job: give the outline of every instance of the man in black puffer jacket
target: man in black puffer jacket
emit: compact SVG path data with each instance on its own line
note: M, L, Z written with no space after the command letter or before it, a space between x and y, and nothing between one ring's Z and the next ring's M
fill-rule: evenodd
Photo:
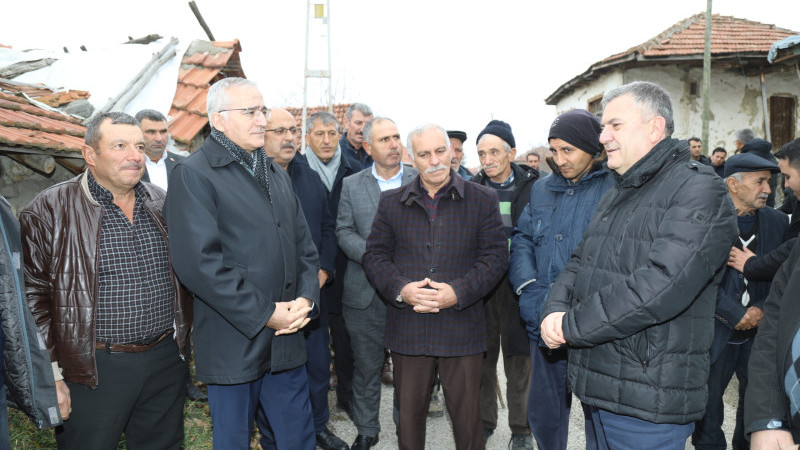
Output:
M653 83L635 82L610 91L604 98L603 129L600 139L608 154L608 165L618 182L605 194L578 248L550 291L542 313L541 338L551 348L569 344L568 380L573 392L593 409L592 416L600 448L683 449L696 421L703 416L707 398L706 386L716 293L730 246L737 233L735 210L722 181L710 167L689 159L688 143L670 138L674 128L669 94ZM705 195L686 195L701 192Z

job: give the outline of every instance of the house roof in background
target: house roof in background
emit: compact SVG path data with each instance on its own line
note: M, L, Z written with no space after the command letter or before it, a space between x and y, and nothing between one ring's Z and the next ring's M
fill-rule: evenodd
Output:
M23 97L0 91L0 145L7 147L24 147L57 153L61 152L80 153L84 140L85 128L79 119L48 110L32 103Z
M680 21L648 41L607 57L595 63L586 71L561 86L546 99L546 103L553 105L575 88L588 82L611 69L624 64L652 64L677 60L692 61L701 65L703 57L705 42L705 13L700 13ZM799 33L771 25L739 18L712 14L711 53L713 62L728 61L739 64L765 59L773 43Z

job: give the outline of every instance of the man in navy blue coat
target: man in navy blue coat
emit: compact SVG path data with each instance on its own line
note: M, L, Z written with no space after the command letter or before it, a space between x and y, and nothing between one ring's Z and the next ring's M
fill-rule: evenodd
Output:
M749 448L744 436L743 417L744 395L748 381L748 364L755 335L764 313L763 306L772 282L750 280L732 267L727 267L718 291L715 314L715 331L710 352L711 366L708 382L709 395L705 416L696 424L691 443L698 449L727 449L726 441L722 428L724 416L723 394L735 371L739 383L739 394L735 428L731 447L736 450ZM779 173L779 165L751 153L742 153L730 157L725 165L725 182L736 209L739 234L733 247L749 249L759 256L769 253L782 243L789 224L788 217L784 213L769 207L765 208L770 189L771 174Z
M310 168L304 156L298 153L294 143L294 136L299 133L294 116L283 108L273 108L265 133L265 152L280 166L287 170L292 182L292 187L300 202L314 243L320 256L320 268L318 272L320 290L328 290L329 281L333 278L334 264L337 248L335 236L335 218L329 209L327 192L317 173ZM327 313L327 306L321 293L320 304L320 316L306 327L305 334L308 359L306 366L309 378L309 390L317 444L324 449L341 449L347 447L346 443L334 435L327 426L329 419L328 390L331 358L329 346L329 333ZM267 426L266 417L262 414L257 414L257 423L262 435L262 445L263 449L272 448L267 440L271 434Z

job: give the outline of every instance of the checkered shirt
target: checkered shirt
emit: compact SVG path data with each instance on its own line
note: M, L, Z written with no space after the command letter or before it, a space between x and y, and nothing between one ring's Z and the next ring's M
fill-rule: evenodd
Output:
M98 184L90 172L88 176L88 185L93 198L104 208L98 250L98 287L96 329L97 342L119 343L147 343L173 327L175 292L170 275L167 242L159 227L144 209L145 188L139 183L134 187L135 194L134 219L132 225L121 209L113 202L113 194Z

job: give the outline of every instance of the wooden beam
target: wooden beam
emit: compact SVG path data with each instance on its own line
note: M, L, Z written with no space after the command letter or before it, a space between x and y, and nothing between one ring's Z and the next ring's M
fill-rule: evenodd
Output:
M129 36L129 40L123 44L145 44L145 45L158 40L162 38L162 36L158 34L150 34L140 38L134 39Z
M211 42L216 40L213 35L210 29L202 16L197 6L193 0L188 2L190 8L208 37Z
M79 160L68 158L55 157L55 161L63 167L75 174L79 174L84 172L86 168L86 164L83 159Z
M57 152L52 150L46 150L29 147L13 147L0 145L0 154L9 153L16 153L42 155L65 158L68 159L83 159L81 152L65 151L61 151Z
M48 58L44 58L33 61L24 61L9 65L0 69L0 78L12 79L22 74L49 66L56 61L56 59Z
M4 155L15 161L41 174L46 175L52 174L55 169L55 161L52 156L32 154L12 153L7 153Z

